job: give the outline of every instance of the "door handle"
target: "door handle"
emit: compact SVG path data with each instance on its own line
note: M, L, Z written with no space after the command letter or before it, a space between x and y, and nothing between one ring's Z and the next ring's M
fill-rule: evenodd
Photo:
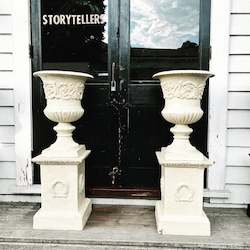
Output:
M113 62L111 66L111 84L110 82L111 88L111 92L115 92L116 91L116 87L115 74L115 62Z

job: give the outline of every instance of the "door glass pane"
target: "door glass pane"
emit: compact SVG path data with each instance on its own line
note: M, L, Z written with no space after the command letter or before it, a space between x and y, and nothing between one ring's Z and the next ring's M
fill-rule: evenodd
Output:
M68 1L64 0L42 0L42 51L43 69L49 69L72 70L92 73L95 76L101 75L97 73L107 72L107 65L108 21L108 0L95 0L91 1L87 0L72 0Z
M162 70L179 69L186 69L190 68L194 69L198 69L199 65L199 20L200 0L131 0L130 9L131 14L130 27L131 64L131 79L151 79L152 75L157 72Z

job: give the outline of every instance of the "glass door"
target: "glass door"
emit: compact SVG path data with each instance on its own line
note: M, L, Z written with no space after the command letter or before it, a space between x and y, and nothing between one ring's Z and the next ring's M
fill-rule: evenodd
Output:
M74 139L81 144L86 144L86 147L92 151L87 161L88 168L87 171L87 185L98 185L102 187L111 185L111 178L109 174L117 163L117 149L116 116L112 104L115 97L111 96L111 83L114 85L118 80L118 33L119 25L118 20L119 14L119 1L113 0L95 0L91 1L83 0L72 0L68 1L62 0L42 0L40 1L32 0L32 34L34 51L33 54L33 71L42 70L63 70L85 72L92 74L95 79L86 83L82 105L85 110L84 116L75 124ZM55 139L55 134L52 128L55 124L51 122L44 116L43 111L45 107L45 99L42 87L38 80L34 78L33 87L33 92L34 150L33 155L39 154L41 150L49 146ZM35 167L35 179L39 184L39 170Z
M86 84L83 101L85 114L75 125L74 139L81 144L85 144L92 152L86 163L86 190L89 195L109 197L142 197L147 196L154 197L159 195L159 166L154 152L170 143L172 137L169 131L170 124L165 122L160 113L163 107L163 101L159 82L152 79L152 75L160 70L183 69L207 69L209 57L209 28L210 0L99 0L69 0L39 1L31 0L32 8L33 71L44 69L70 70L91 73L95 78ZM33 102L34 156L53 142L55 135L52 128L54 124L50 123L43 114L45 100L41 86L34 78L33 89ZM206 150L207 117L205 114L203 119L195 126L199 127L192 136L192 141L205 154ZM38 167L36 168L35 179L39 183ZM203 104L203 109L206 110L206 100Z
M205 1L195 0L179 0L175 1L171 0L132 0L128 1L122 1L121 11L129 12L130 15L124 15L124 19L121 23L121 29L128 38L120 41L120 46L125 49L120 51L124 56L128 58L129 72L126 89L127 89L127 127L126 142L124 148L124 157L122 185L128 187L135 187L147 190L146 194L150 192L150 188L155 189L159 188L159 166L155 154L162 147L171 143L172 136L169 130L172 125L165 122L160 113L163 107L163 98L161 93L159 81L152 80L152 75L160 71L182 69L205 69L207 65L202 65L204 55L209 51L204 48L202 33L204 23L209 22L208 16L210 11L208 7L204 8ZM207 154L206 147L207 121L206 114L203 118L196 126L197 133L193 134L191 140L203 153ZM202 105L206 111L206 100ZM125 22L129 28L123 26ZM209 29L205 32L209 33Z

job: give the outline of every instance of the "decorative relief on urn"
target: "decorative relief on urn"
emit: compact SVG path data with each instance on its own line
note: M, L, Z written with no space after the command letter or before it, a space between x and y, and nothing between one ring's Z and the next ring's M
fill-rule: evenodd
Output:
M197 81L183 80L176 81L172 80L166 80L161 83L162 91L163 89L164 98L173 99L173 98L190 99L202 99L203 91L204 93L205 83L195 82Z
M185 184L180 184L182 185L179 185L176 191L175 198L176 201L181 202L192 202L194 197L194 193L193 189L189 186Z
M44 84L44 88L45 94L46 99L63 99L68 100L70 99L81 100L84 90L84 85L80 83L71 83L69 84L61 82L51 82L53 83L48 83Z

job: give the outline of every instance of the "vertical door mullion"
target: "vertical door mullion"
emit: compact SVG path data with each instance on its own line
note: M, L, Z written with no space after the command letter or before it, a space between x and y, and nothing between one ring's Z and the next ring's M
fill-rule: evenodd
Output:
M121 119L122 125L121 129L122 133L122 150L121 155L122 175L121 182L122 186L125 182L124 181L127 177L127 167L128 163L127 154L128 143L129 123L129 112L130 108L128 94L128 87L130 79L129 80L130 74L130 0L121 0L120 3L120 25L119 23L120 28L119 51L119 90L120 100L123 104L121 111Z
M119 50L119 77L120 81L119 86L120 90L123 94L124 98L128 99L127 98L127 86L129 82L130 59L130 0L122 0L120 4L120 29Z
M199 20L200 26L200 30L199 34L200 46L199 45L200 54L199 52L200 60L199 58L200 64L200 69L207 70L209 69L210 49L210 20L211 4L211 0L200 0L200 22Z
M31 32L32 52L32 72L38 71L42 69L42 53L41 30L41 0L30 0L31 8ZM37 78L32 78L32 100L33 122L33 154L36 155L40 148L39 141L38 136L39 138L39 134L40 116L42 115L42 111L41 107L45 106L41 93L43 93L42 89L42 85L40 84L40 80Z

